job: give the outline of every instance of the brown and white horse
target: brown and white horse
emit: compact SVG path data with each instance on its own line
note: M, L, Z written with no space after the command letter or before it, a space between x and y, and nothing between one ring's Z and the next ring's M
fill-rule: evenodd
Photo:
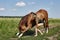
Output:
M23 17L20 21L19 24L19 33L17 33L18 37L20 38L23 34L25 32L34 26L35 26L35 36L37 36L37 32L38 30L41 34L42 36L43 34L39 29L38 27L41 25L44 25L44 27L46 31L47 34L48 32L48 27L49 29L48 22L48 14L46 10L42 9L41 9L35 13L33 12L31 12ZM21 34L20 35L20 33L21 33Z
M19 33L17 33L18 37L20 38L24 33L25 32L31 28L36 25L36 14L34 12L30 12L30 13L26 15L21 19L19 23L19 28L18 26L19 30ZM20 33L21 33L21 34L20 35Z
M49 29L48 22L48 12L46 10L42 9L41 9L37 11L36 14L37 15L36 18L37 25L36 28L37 26L36 31L36 35L34 36L37 36L37 32L38 26L42 25L41 24L42 22L45 29L46 33L48 33L48 27Z

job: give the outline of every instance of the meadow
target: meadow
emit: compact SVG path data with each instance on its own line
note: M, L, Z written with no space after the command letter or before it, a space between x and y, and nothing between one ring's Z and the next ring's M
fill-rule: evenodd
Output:
M21 18L0 18L0 40L60 40L60 19L52 19L54 18L49 19L49 33L48 34L44 33L44 35L41 35L39 32L38 35L37 37L32 36L34 35L30 36L22 36L21 38L17 38L16 34L18 31L18 25Z

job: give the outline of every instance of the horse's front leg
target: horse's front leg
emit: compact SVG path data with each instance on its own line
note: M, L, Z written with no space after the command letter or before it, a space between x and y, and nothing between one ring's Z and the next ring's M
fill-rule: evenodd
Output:
M40 31L42 30L37 29L37 31L41 33L42 36L44 34Z
M15 35L18 36L20 33L19 32Z
M37 28L35 28L35 35L34 35L36 38L37 34Z
M36 25L35 27L35 36L37 36L37 32L40 32L42 36L44 34L41 32L42 31L38 29ZM42 25L43 25L43 23L39 23L38 26L38 27Z
M46 33L48 33L48 28L46 28Z
M46 34L47 33L48 33L49 26L48 23L48 19L49 18L45 19L44 24Z
M42 31L37 28L35 28L35 36L34 34L35 38L38 34L37 32L40 32L42 36L44 34L41 32Z
M44 34L40 31L42 30L37 29L37 31L41 33L42 36ZM39 23L38 26L42 26L43 24L44 23Z
M22 38L20 37L24 34L22 33L18 36L18 38Z
M45 31L47 34L48 32L49 27L47 23L45 21L44 25Z
M23 34L22 32L20 35L19 31L16 35L18 36L19 39Z

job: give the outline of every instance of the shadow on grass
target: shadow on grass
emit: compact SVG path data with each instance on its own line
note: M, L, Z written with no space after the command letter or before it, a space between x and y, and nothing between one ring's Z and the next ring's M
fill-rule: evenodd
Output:
M22 35L25 36L33 36L35 32L36 31L29 30L27 31Z

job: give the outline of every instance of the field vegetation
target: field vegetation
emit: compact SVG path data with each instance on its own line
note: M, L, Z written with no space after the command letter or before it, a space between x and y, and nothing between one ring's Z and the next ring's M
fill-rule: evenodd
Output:
M18 31L18 25L21 18L0 18L0 40L60 40L60 19L52 19L54 18L50 19L49 20L49 33L48 34L44 33L44 35L41 35L39 32L37 37L32 36L34 35L28 36L22 36L21 38L17 38L16 34ZM28 33L29 33L29 32L28 31Z

